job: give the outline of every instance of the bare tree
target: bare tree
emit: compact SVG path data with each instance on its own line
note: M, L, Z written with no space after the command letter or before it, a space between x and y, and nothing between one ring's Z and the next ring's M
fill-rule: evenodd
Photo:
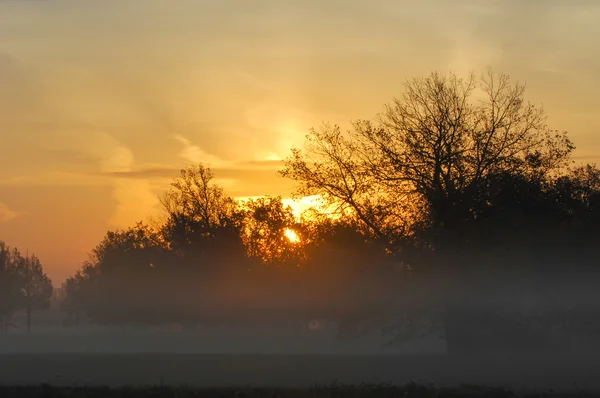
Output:
M181 170L181 176L171 184L172 188L162 196L161 203L170 215L180 215L188 217L195 220L206 229L208 229L213 226L222 226L230 220L235 206L233 199L226 196L222 188L212 183L214 176L210 169L200 165L196 167L191 167Z
M472 74L465 81L453 74L445 75L432 73L430 77L408 81L404 95L385 107L385 112L378 117L384 128L359 131L366 147L373 153L372 169L380 181L393 188L399 184L404 190L408 185L416 196L427 203L432 225L442 228L452 228L463 218L472 218L482 203L491 177L505 173L536 173L541 177L565 166L574 147L565 134L557 134L546 127L544 111L525 101L525 86L518 83L511 85L508 75L489 73L481 77L479 86ZM478 86L482 99L472 100Z
M214 176L210 169L201 165L181 170L181 176L171 184L171 189L161 197L161 202L168 215L165 231L171 243L181 245L189 245L214 238L217 231L222 232L229 231L236 234L241 224L242 216L234 199L226 195L221 187L212 182Z
M382 190L376 176L370 170L369 154L364 152L351 133L344 134L338 126L325 124L320 130L312 129L306 137L305 150L293 148L291 156L286 160L284 169L279 172L282 176L296 180L300 185L296 193L300 196L320 195L337 216L357 218L370 234L389 244L409 233L411 214L405 210L410 204L402 193ZM368 122L356 122L355 128L373 128Z
M465 80L453 74L443 75L438 73L406 82L404 95L385 106L385 111L377 117L377 124L367 121L357 121L346 135L337 127L326 126L320 131L311 130L307 137L305 150L294 149L280 174L300 182L299 195L320 194L343 208L347 208L378 237L390 239L391 235L408 235L425 222L443 230L452 230L463 221L476 217L480 207L488 202L489 187L495 176L505 173L520 173L541 178L565 166L574 147L565 134L559 134L546 128L544 111L525 101L525 86L520 84L511 85L508 75L489 73L482 76L478 85L473 73Z

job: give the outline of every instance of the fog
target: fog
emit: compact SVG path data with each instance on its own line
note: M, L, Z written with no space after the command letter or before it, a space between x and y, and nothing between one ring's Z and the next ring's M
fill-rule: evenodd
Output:
M445 385L468 383L509 386L515 388L600 388L600 358L595 354L600 347L598 275L594 273L560 274L509 271L477 274L461 280L440 277L435 282L414 280L403 289L394 290L392 284L381 283L361 292L346 291L338 303L369 302L363 313L362 334L340 334L340 322L309 314L325 315L328 308L304 302L304 308L293 293L279 290L278 307L257 299L243 309L235 308L186 327L176 324L101 326L82 320L78 325L66 324L56 301L50 310L36 315L34 332L28 334L15 328L0 336L0 383L49 383L61 385L190 385L203 387L241 385L300 387L331 383L404 383L413 381ZM449 351L448 333L458 341L454 352ZM448 320L449 308L454 312L454 321ZM13 324L18 327L20 319L17 315ZM413 321L401 322L403 316Z

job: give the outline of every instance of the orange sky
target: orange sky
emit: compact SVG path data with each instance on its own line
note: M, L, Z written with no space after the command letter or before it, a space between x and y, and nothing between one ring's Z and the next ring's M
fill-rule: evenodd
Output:
M450 69L462 74L471 69L482 73L489 66L528 83L528 98L545 107L552 128L569 131L577 146L578 160L596 161L600 152L599 126L600 38L600 3L591 1L496 1L304 0L300 1L96 0L70 0L27 1L7 0L0 3L0 240L38 255L57 284L72 273L109 228L123 227L158 211L157 196L188 162L209 162L221 183L231 195L289 194L293 184L277 177L278 159L285 157L291 145L300 144L308 129L326 120L344 125L354 118L372 118L392 97L400 95L405 79Z

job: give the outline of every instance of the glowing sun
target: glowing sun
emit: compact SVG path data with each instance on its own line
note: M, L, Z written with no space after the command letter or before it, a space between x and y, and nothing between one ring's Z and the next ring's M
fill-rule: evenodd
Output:
M291 229L287 228L284 233L288 240L292 243L296 243L300 242L300 239L296 232Z

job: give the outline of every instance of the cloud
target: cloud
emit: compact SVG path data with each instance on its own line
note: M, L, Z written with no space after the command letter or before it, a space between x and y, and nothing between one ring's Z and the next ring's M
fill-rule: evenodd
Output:
M301 145L310 128L318 121L314 115L308 115L307 113L296 108L283 106L274 101L265 101L245 111L246 121L249 127L261 132L257 139L252 139L247 143L256 149L254 156L259 160L280 160L286 156L292 146L297 146Z
M43 172L31 177L52 185L66 184L83 185L96 184L112 186L112 196L115 202L114 212L108 221L112 225L116 227L123 227L129 225L133 222L145 219L155 211L158 203L156 186L147 175L140 175L134 180L128 178L130 173L134 173L141 168L137 165L133 150L121 140L113 135L102 131L72 129L52 132L31 140L29 144L65 162L78 165L71 171L55 171Z
M60 149L45 149L45 153L46 153L48 157L56 160L62 163L66 163L72 166L88 166L95 163L99 161L98 157L86 152L80 150L66 149Z
M93 174L77 172L71 172L53 171L51 170L38 173L34 175L23 176L4 178L0 178L0 186L64 186L78 186L82 187L91 186L106 186L109 182L106 175Z
M261 194L278 195L285 191L291 191L295 185L293 181L285 179L278 175L277 171L282 168L282 161L274 160L245 160L223 162L216 167L208 165L215 175L214 183L224 188L229 195L238 196L245 196ZM97 172L90 175L91 180L108 181L122 181L124 185L123 189L128 186L125 181L129 181L132 185L127 189L140 191L144 185L137 182L149 183L151 188L145 188L147 193L150 189L154 190L155 196L169 188L169 183L180 176L181 167L159 164L136 164L129 171ZM154 206L154 201L146 195L148 206Z
M134 222L146 220L158 211L160 203L158 197L158 191L156 186L150 181L143 179L132 180L116 178L113 182L113 197L116 202L116 206L112 215L108 221L112 225L118 228L130 226Z
M0 223L3 222L7 222L15 219L19 217L21 215L15 211L10 209L7 205L1 202L0 203Z
M181 135L174 135L173 138L178 141L182 144L184 148L180 153L180 157L191 163L196 164L201 164L219 165L225 163L219 157L212 155L208 153L198 146L193 144L190 140L185 137Z
M181 135L175 135L174 138L185 146L179 155L193 165L203 164L211 169L215 175L215 183L221 185L231 194L246 194L254 192L259 189L279 189L286 183L276 174L283 164L278 154L269 152L259 152L255 159L238 161L225 160L208 153L185 137ZM150 170L127 173L131 176L138 176L146 174L152 174L158 178L164 175L176 176L173 169L167 168L155 168Z
M144 168L140 168L128 171L120 171L112 172L107 174L103 173L100 175L109 176L122 178L135 179L157 179L174 178L178 176L180 168L173 167L169 166L151 166Z
M8 177L6 178L0 178L0 186L5 185L16 185L25 183L29 182L29 179L22 177Z
M200 162L193 165L202 164L209 168L214 172L216 177L225 176L229 178L236 176L242 177L246 174L259 173L274 173L282 168L283 164L282 160L247 160L243 161L228 161L230 162L221 161L216 167L211 164ZM113 177L137 179L156 179L175 178L179 176L181 168L167 165L153 164L148 164L144 165L137 165L132 169L126 170L96 173L95 176Z
M11 55L0 53L0 108L0 138L11 140L15 134L14 128L24 123L28 124L43 123L53 118L48 105L48 95L46 83L42 77L43 73L37 68Z
M254 160L238 162L234 163L239 167L242 168L269 169L280 169L284 162L280 159L270 159L268 158L264 160Z
M131 169L134 164L134 157L132 151L128 148L124 146L116 146L102 161L102 170L106 172L126 172L131 171Z
M111 149L104 152L101 161L101 173L114 176L110 181L113 188L113 198L116 202L115 210L109 220L109 223L116 227L125 227L136 221L146 220L149 216L155 212L159 204L156 189L148 178L142 178L135 180L124 178L120 178L117 176L130 173L136 169L134 154L131 149L120 142L115 140Z

